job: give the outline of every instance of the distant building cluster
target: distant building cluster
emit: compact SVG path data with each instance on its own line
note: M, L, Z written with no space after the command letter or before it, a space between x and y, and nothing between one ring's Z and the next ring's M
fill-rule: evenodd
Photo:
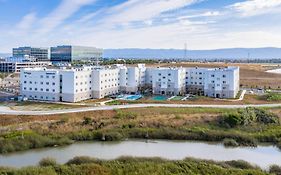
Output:
M239 67L213 68L199 68L167 67L147 68L144 64L140 64L134 67L127 67L123 65L103 66L97 66L73 68L48 69L46 68L26 68L21 70L20 77L20 87L21 95L31 100L75 102L81 101L94 98L98 99L122 93L129 93L133 94L145 89L151 91L152 94L167 95L176 95L195 94L218 98L235 98L239 90Z
M63 64L78 61L82 62L87 61L93 61L101 59L103 51L100 49L93 47L63 45L63 46L52 47L50 48L24 47L13 48L13 57L4 58L0 59L0 72L9 72L11 73L16 72L20 72L20 68L24 68L45 67L54 64Z

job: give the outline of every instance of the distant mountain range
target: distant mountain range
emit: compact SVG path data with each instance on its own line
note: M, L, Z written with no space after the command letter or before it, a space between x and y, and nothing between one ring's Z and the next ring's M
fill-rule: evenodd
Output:
M185 58L185 51L177 49L104 49L104 58L140 58L163 59L180 59L184 58L191 59L249 59L277 59L281 58L281 48L267 47L269 48L232 48L228 49L206 50L187 50Z

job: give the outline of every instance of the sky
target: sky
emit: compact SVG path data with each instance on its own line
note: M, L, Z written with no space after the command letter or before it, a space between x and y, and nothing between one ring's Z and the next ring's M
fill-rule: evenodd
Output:
M230 48L281 47L281 0L0 0L0 52L10 53L13 47L23 46L46 47L65 44L91 46L102 48L147 48L184 49L185 42L188 49L199 50L207 49Z

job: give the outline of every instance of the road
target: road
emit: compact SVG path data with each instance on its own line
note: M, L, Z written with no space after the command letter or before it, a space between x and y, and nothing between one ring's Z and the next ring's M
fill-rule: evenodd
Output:
M155 107L163 107L184 108L193 108L197 107L206 108L236 108L257 107L281 107L281 103L279 104L268 104L248 105L213 105L185 104L136 104L122 105L108 106L88 107L79 108L67 109L60 110L44 111L18 111L12 110L8 107L2 106L0 106L0 114L3 115L51 115L58 114L75 113L93 111L112 110L117 109L134 108Z

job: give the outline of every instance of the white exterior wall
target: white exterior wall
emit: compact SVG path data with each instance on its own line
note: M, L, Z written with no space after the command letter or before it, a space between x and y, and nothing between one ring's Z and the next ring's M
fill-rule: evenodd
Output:
M103 69L93 70L93 80L93 97L96 98L102 98L106 96L117 94L119 91L119 69L117 68L113 69Z
M92 98L93 94L92 85L92 68L90 67L84 67L86 68L81 68L70 70L72 71L66 70L60 71L60 73L62 80L62 92L61 98L62 96L62 101L66 101L75 102L85 100Z
M59 71L53 70L32 69L28 68L30 69L24 69L21 71L20 78L20 88L21 94L22 94L26 97L33 100L52 101L59 101L59 97L60 91L59 86L60 82L59 77Z
M237 67L230 67L226 68L207 69L205 74L204 91L206 96L221 98L235 98L239 90L239 68Z

